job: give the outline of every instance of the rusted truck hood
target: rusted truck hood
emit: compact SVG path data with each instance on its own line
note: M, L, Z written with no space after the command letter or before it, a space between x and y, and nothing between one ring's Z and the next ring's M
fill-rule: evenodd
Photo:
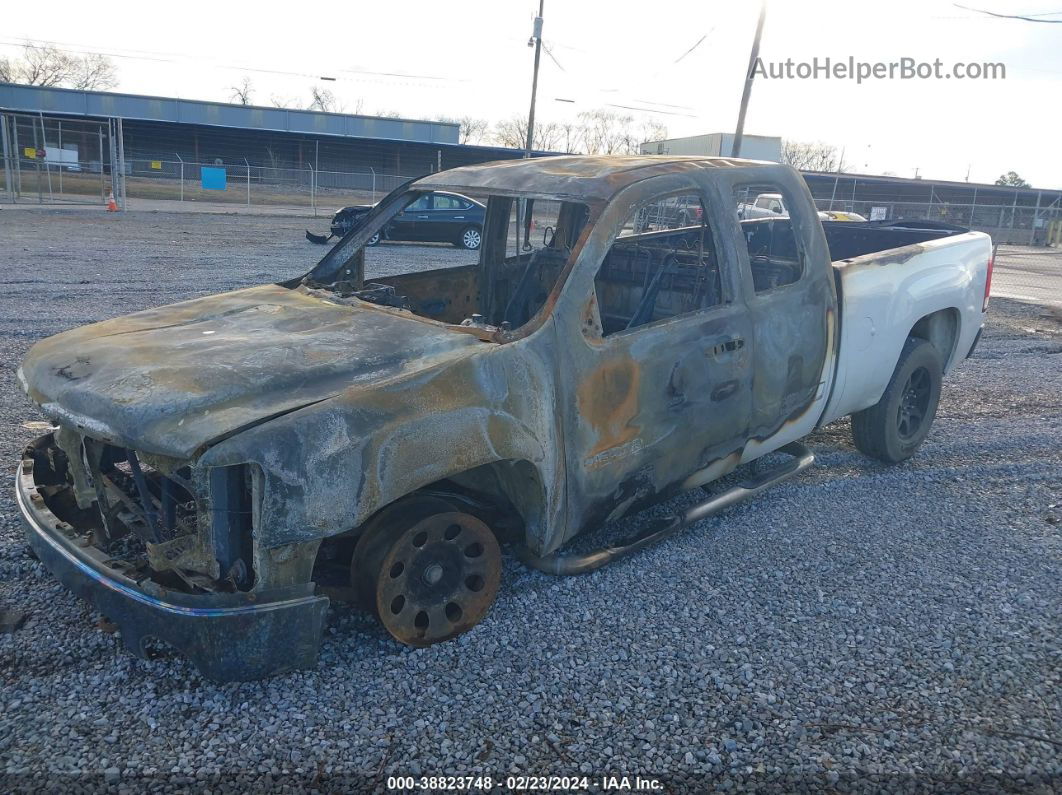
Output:
M27 393L51 418L82 427L88 434L147 452L189 459L211 443L267 419L341 393L468 354L483 344L472 336L366 305L352 306L330 302L304 290L268 285L192 300L70 330L35 344L22 364L21 377Z

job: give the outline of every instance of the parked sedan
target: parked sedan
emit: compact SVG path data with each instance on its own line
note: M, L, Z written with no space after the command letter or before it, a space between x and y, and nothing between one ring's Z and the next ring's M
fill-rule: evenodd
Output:
M368 245L377 245L381 239L408 241L447 242L466 249L476 250L481 246L485 206L471 198L459 194L437 191L423 195L395 216L380 233L371 238ZM307 238L313 242L324 243L332 236L340 237L360 222L375 205L358 205L345 207L337 211L332 220L330 237L325 237L307 232Z

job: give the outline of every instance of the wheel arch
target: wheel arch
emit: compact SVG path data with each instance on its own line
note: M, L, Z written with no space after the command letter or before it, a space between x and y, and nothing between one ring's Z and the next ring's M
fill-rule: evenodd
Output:
M539 466L525 458L508 458L495 460L456 472L399 496L378 509L383 510L393 503L417 494L437 496L454 502L457 507L477 515L495 529L507 535L515 534L517 539L534 548L541 547L550 523L550 500L545 480ZM511 522L514 512L517 522Z
M917 320L906 336L925 340L931 343L939 352L944 363L943 369L946 374L955 362L955 355L956 347L960 337L961 315L958 309L954 307L949 307L929 313Z

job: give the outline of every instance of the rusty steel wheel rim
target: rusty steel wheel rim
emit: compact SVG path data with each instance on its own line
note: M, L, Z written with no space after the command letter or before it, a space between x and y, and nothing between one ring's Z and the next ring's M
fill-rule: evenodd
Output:
M471 628L485 616L496 596L500 582L501 557L497 540L489 528L474 516L454 511L428 516L394 537L380 562L375 581L376 611L388 632L400 642L414 646L427 646L450 639Z

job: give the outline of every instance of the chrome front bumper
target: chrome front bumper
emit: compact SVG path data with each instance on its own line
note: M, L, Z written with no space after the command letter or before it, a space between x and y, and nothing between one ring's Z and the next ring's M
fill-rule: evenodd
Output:
M39 559L66 587L90 603L118 627L126 649L145 658L145 641L154 637L183 653L205 677L217 681L246 681L315 666L329 599L315 595L313 583L254 593L244 592L194 595L167 589L149 581L137 583L109 564L112 560L104 551L87 543L87 537L59 518L47 506L34 478L34 459L27 455L21 462L16 477L16 500L20 509L27 539Z

